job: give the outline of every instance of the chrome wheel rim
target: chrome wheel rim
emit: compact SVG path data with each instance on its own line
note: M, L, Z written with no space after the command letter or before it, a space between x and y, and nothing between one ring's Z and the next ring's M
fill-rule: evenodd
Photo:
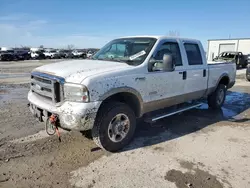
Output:
M114 118L113 117L109 124L108 129L108 135L110 140L114 142L119 142L123 140L127 135L129 131L130 127L130 122L128 116L124 114L120 113L121 114L117 114Z
M224 98L224 90L222 89L220 89L218 93L217 102L219 104L221 104L223 102Z

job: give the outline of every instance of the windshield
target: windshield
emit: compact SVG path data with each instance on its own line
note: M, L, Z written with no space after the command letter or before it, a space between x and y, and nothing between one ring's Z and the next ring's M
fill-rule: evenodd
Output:
M112 61L125 62L131 65L138 65L142 63L145 59L152 48L156 41L156 39L154 38L140 38L136 37L138 38L130 38L116 39L110 42L97 52L92 58L92 59L97 60L107 60Z

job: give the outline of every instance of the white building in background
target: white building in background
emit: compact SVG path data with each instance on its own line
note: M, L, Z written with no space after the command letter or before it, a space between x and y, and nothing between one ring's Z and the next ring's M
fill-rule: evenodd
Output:
M250 54L250 38L236 38L234 39L212 39L208 40L207 59L210 60L211 60L217 56L221 53L225 51L231 51L242 52L244 56L245 55Z

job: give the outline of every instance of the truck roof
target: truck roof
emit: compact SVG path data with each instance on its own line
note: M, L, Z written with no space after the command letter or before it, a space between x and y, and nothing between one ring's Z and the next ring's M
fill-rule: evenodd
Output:
M153 35L136 35L134 36L128 36L118 37L122 39L123 38L146 38L144 37L148 38L147 37L151 38L162 39L174 39L187 40L192 41L192 40L196 42L200 40L189 38L185 38L179 37L173 36L175 37L160 35L159 36Z

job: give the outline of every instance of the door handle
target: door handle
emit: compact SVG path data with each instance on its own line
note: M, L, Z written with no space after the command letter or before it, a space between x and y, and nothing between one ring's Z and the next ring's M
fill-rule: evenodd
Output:
M203 77L206 77L206 69L204 69L203 72Z
M186 80L187 76L187 71L182 71L184 72L179 72L179 74L182 74L183 78L183 80Z
M187 76L187 71L183 71L183 80L186 80Z

